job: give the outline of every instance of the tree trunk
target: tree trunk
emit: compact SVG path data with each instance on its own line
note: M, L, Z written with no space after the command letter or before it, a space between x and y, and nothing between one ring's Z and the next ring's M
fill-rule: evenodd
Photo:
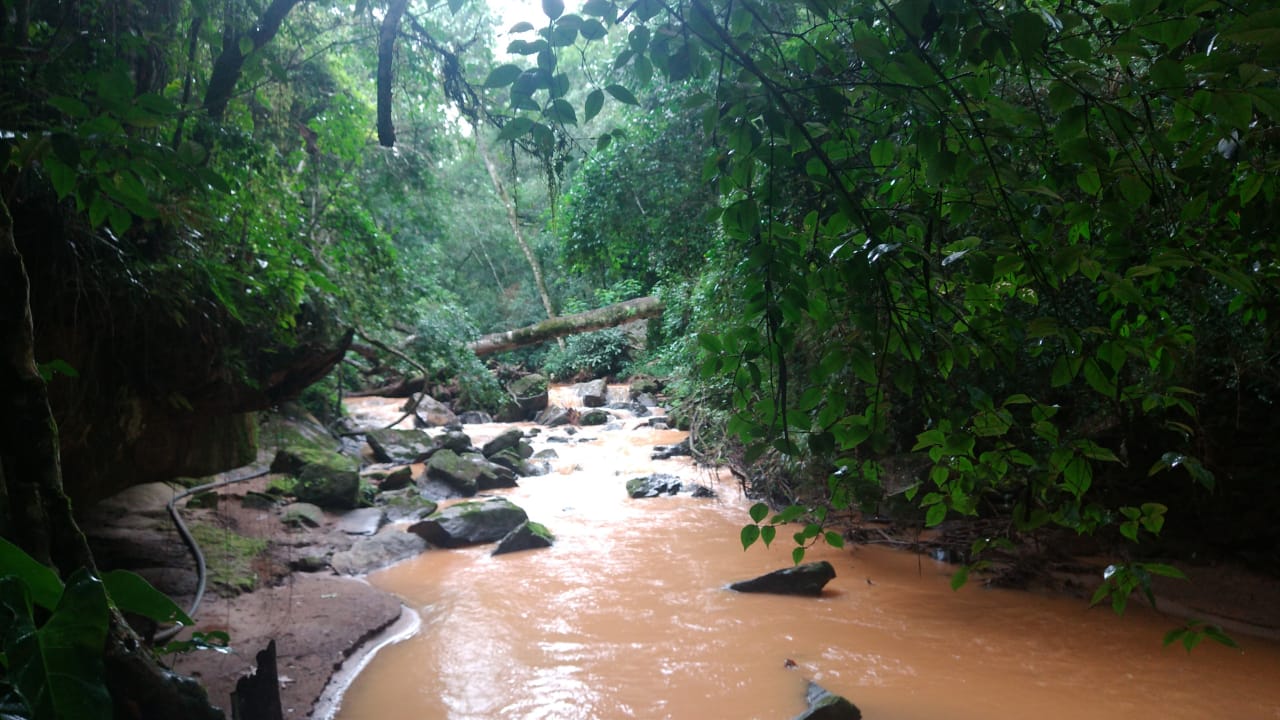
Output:
M393 147L396 139L392 114L392 97L394 50L394 43L398 34L400 22L407 8L408 0L392 0L380 28L378 47L377 85L376 89L377 103L377 129L379 144L384 147Z
M0 437L0 534L41 562L58 570L64 578L78 568L96 569L92 554L72 515L71 506L63 490L57 426L49 406L47 388L35 361L29 281L22 256L15 245L12 220L5 202L0 198ZM165 671L118 614L112 611L110 632L103 653L106 684L113 699L116 717L131 720L163 720L179 716L188 720L212 720L223 717L194 682Z
M216 120L221 119L231 98L249 53L241 52L240 40L247 37L252 43L252 52L259 50L276 36L288 13L302 0L273 0L259 19L252 30L247 33L239 33L227 27L224 32L223 48L215 62L206 92L203 105L210 117Z
M665 308L657 297L647 296L581 313L553 318L531 326L484 336L469 344L469 348L480 357L532 345L561 337L621 325L632 321L659 316Z
M503 183L496 167L489 156L477 128L476 135L476 146L505 210L516 240L531 268L537 289L549 319L557 318L546 286L540 263L525 239L514 204Z

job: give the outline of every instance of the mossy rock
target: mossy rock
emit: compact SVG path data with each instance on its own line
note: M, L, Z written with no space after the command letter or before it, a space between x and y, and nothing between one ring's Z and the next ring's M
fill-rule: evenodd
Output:
M611 417L607 411L596 408L585 411L581 414L579 419L579 423L584 426L603 425L609 422Z
M498 555L552 546L554 542L554 537L544 525L530 521L526 521L514 529L500 540L492 555Z
M343 466L334 466L318 464L307 465L299 475L294 494L299 502L311 503L326 509L352 509L360 505L360 479L353 460L342 458L347 461Z
M529 519L525 511L504 498L494 498L483 501L466 501L450 506L411 526L407 529L436 546L450 548L498 541Z

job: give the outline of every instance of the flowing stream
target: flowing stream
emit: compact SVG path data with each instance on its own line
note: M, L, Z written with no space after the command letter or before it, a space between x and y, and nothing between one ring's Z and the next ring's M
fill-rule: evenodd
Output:
M583 428L566 443L548 442L564 429L543 429L533 445L558 451L551 475L521 479L521 487L502 492L558 537L553 548L491 557L491 546L433 551L370 576L370 583L399 595L423 620L419 634L379 652L345 693L337 720L621 719L790 718L802 711L809 678L855 702L869 720L1123 719L1150 718L1280 720L1280 644L1241 635L1242 652L1206 642L1193 653L1160 645L1164 633L1178 622L1137 606L1122 618L1078 600L967 586L954 593L947 585L952 566L881 547L811 550L807 559L827 559L838 573L819 599L734 593L725 584L790 565L791 539L782 531L771 550L758 545L744 552L737 538L749 505L733 483L709 476L685 459L649 460L653 445L676 443L684 432L635 428L643 421L627 418L620 429ZM686 495L632 501L624 491L625 480L657 470L715 487L718 499L696 499ZM503 426L466 426L479 445Z

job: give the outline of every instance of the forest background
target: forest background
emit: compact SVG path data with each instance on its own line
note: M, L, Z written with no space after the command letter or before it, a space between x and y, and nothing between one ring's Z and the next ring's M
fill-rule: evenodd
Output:
M994 520L1000 532L974 541L969 568L1010 539L1052 529L1095 538L1118 558L1093 599L1116 606L1193 553L1230 556L1275 572L1280 486L1275 482L1280 268L1276 256L1280 12L1263 0L756 2L752 0L590 0L577 7L541 0L537 20L499 28L485 7L462 0L434 2L7 0L0 15L0 294L4 294L0 534L67 579L93 562L68 510L135 481L230 466L251 444L251 413L300 395L321 415L388 356L341 361L350 348L400 347L402 373L423 373L430 389L470 409L498 409L513 374L660 376L704 459L728 465L761 501L742 530L743 545L773 541L782 522L803 520L793 553L797 563L813 541L841 542L834 520L853 510L888 513L930 528L958 516ZM667 308L638 352L620 331L603 331L482 363L466 346L480 334L653 293ZM29 587L4 607L35 618Z

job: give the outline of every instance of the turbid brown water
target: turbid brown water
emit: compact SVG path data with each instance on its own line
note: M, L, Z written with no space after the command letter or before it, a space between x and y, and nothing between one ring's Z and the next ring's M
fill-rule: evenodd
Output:
M1270 720L1280 718L1280 643L1241 636L1242 652L1207 643L1189 655L1179 647L1162 647L1161 638L1177 621L1138 607L1122 618L1075 600L970 586L950 591L950 566L883 548L813 549L809 558L830 560L838 573L820 599L747 595L725 590L725 584L789 565L790 537L782 532L773 549L742 549L737 538L748 507L730 483L718 483L718 501L680 496L631 501L622 487L627 479L656 469L711 483L685 460L649 461L650 445L677 442L683 433L632 429L583 430L575 443L558 445L557 473L523 480L508 496L557 535L554 548L490 558L490 547L434 551L370 577L371 583L399 594L424 619L420 634L380 652L345 694L338 720L714 718L790 718L802 710L805 682L810 678L856 702L870 720L1126 719L1151 718Z

